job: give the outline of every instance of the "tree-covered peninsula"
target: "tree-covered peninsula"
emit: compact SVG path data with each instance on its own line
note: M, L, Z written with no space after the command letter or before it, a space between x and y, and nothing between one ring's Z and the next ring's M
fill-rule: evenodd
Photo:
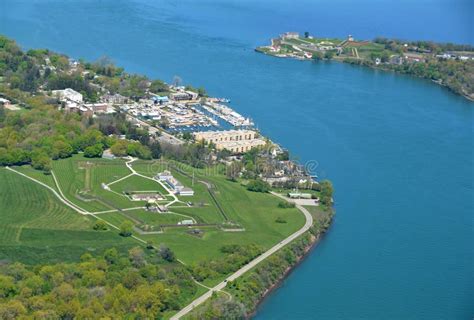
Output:
M307 31L303 35L293 32L287 32L271 40L271 45L259 47L255 50L273 56L312 60L332 60L406 74L430 80L446 87L452 91L474 101L474 47L470 45L461 45L449 43L437 43L429 41L408 41L378 37L372 41L364 40L357 40L351 35L344 39L340 38L328 38L317 36L313 36Z

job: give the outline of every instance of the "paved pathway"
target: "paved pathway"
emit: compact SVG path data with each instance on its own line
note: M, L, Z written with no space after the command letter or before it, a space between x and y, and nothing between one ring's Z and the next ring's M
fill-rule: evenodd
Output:
M199 305L203 303L212 296L213 292L222 290L226 286L228 282L236 279L279 250L309 230L313 223L313 218L309 211L300 205L295 206L305 215L306 221L305 225L299 230L294 233L259 256L242 267L223 281L201 296L196 299L173 316L170 320L178 320L187 314ZM287 198L279 194L272 192L272 194L280 198L287 200Z

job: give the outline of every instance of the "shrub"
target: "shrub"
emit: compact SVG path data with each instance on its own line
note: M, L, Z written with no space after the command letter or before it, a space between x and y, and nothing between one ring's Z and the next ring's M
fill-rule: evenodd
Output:
M266 182L262 180L256 179L258 180L251 180L247 185L247 190L255 192L259 192L266 193L270 191L270 185Z
M295 207L295 203L286 201L282 201L278 203L278 207L281 208L293 208Z
M133 225L133 223L129 221L126 221L122 223L120 227L120 232L119 234L124 237L128 237L132 235Z
M107 230L107 225L104 221L100 220L98 220L98 222L97 220L93 226L93 229L97 231L102 231Z
M99 143L100 144L94 144L96 145L86 147L84 151L84 156L90 158L94 158L101 157L103 153L103 145Z
M279 217L274 221L277 223L287 223L287 221L281 217Z
M162 244L160 247L159 251L160 257L169 262L172 262L176 260L175 255L173 251L168 247Z

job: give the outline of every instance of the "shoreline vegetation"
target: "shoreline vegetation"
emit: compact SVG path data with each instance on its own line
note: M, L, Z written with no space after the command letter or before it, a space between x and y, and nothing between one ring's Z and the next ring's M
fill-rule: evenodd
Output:
M205 89L182 85L178 76L171 84L126 72L104 57L93 63L75 59L44 49L22 50L13 40L0 36L0 214L4 223L0 232L0 319L13 319L25 317L48 318L88 318L113 317L168 318L234 273L287 239L294 239L233 281L185 318L192 317L203 309L200 319L228 318L243 319L250 316L261 301L314 246L330 226L333 215L333 186L328 180L316 181L313 173L290 158L289 152L251 128L225 131L228 135L241 134L257 144L244 150L245 141L227 144L239 149L218 148L216 140L206 141L195 138L198 130L215 122L195 107L202 104L229 122L248 125L253 123L221 103L228 99L209 97ZM182 118L202 125L188 131L170 131L172 124L179 126ZM301 203L310 212L313 224L309 230L297 238L308 226L298 207Z
M255 51L276 57L318 61L319 60L328 60L341 62L409 75L429 80L447 88L451 91L464 97L470 101L474 101L474 47L470 45L462 45L447 43L438 43L427 41L406 41L397 39L377 38L372 41L364 40L357 40L351 35L344 39L340 38L328 38L312 36L307 31L302 35L295 32L287 32L272 40L270 45L257 47Z
M198 320L199 319L223 319L229 317L233 319L239 319L238 314L245 314L246 319L252 318L257 312L258 308L273 291L277 289L281 284L310 253L317 246L329 229L332 223L335 213L332 207L315 207L310 211L314 219L313 226L304 234L292 242L286 247L280 250L241 277L232 282L228 283L225 294L220 294L214 293L210 299L193 310L186 319Z

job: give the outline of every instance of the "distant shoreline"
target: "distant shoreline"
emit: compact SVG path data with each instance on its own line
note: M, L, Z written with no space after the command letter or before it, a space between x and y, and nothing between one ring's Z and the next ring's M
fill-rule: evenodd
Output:
M474 102L474 47L468 45L440 44L432 42L409 42L393 39L378 38L373 41L362 41L356 40L350 35L345 39L314 38L307 33L303 37L293 32L287 32L276 38L271 39L271 45L257 47L254 51L274 57L301 60L318 60L335 61L372 68L376 70L389 71L400 74L404 74L431 81L448 89L452 92L462 96L470 101Z
M347 64L355 66L359 66L376 70L380 70L386 72L391 72L391 73L403 75L403 73L398 72L394 70L386 69L382 67L362 65L356 64L347 63L342 60L338 59L332 59L330 60L325 60L328 62L335 62ZM427 80L435 84L445 88L450 92L456 95L461 96L474 103L474 95L470 96L464 93L458 93L454 91L446 85L442 83L436 81L423 78L424 77L414 76L419 79ZM266 53L255 49L256 52L273 57L284 59L291 59L299 61L314 61L309 59L304 59L293 57L288 57L278 56ZM405 74L405 75L412 76L412 75Z

